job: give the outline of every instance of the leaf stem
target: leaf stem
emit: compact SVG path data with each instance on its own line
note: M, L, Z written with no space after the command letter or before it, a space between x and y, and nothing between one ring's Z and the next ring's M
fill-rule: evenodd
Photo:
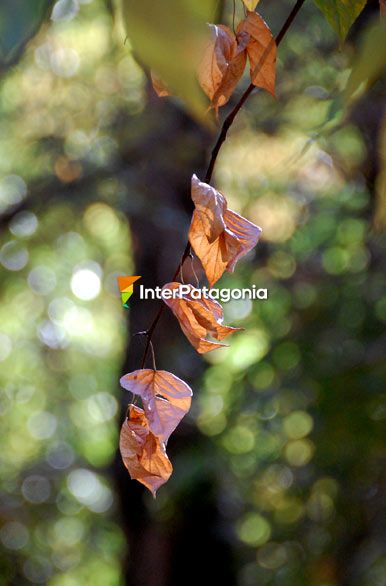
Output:
M242 95L240 99L225 119L218 137L212 151L211 156L205 177L205 182L210 183L219 152L227 137L228 132L234 121L238 113L244 105L256 87L251 83ZM297 0L294 6L275 39L276 45L279 46L301 8L306 0ZM147 338L146 344L140 369L144 368L149 350L152 345L152 336L163 313L165 306L163 302L148 330L144 333ZM185 261L191 254L191 249L189 241L188 241L178 266L171 281L175 281Z

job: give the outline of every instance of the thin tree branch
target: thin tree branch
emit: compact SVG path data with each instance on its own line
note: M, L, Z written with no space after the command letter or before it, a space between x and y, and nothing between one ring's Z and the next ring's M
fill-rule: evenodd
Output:
M251 83L245 91L238 102L233 109L225 119L218 138L212 152L211 157L205 178L205 182L209 183L211 179L216 161L220 150L227 137L227 134L235 119L238 113L256 87ZM306 0L298 0L275 39L276 45L278 47L286 34L292 23L305 1ZM261 66L268 54L267 50L259 64Z
M162 303L149 329L146 331L147 341L145 348L141 365L141 369L145 367L146 360L150 346L153 333L161 317L165 308L165 304ZM172 283L176 279L178 275L183 264L190 254L190 245L189 240L180 261L180 262L172 278Z
M256 86L251 83L241 97L224 121L217 140L212 151L211 156L205 177L205 182L210 183L217 158L222 146L226 140L228 132L234 121L238 113L244 105ZM306 0L297 0L293 8L275 39L276 46L279 46L301 8ZM152 323L146 332L147 340L142 361L141 368L144 368L151 343L153 334L162 315L165 307L165 303L162 303ZM189 241L188 241L178 266L171 281L175 281L183 264L190 254L191 250ZM269 51L266 51L259 63L260 68Z

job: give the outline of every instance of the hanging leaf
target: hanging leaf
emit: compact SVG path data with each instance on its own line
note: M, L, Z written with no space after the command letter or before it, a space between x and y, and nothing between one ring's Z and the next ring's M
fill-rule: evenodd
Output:
M189 292L175 298L168 299L164 298L165 302L172 311L178 320L182 330L194 348L200 353L205 353L218 348L226 346L222 344L205 339L210 335L217 340L222 340L227 336L237 331L241 331L244 328L235 328L222 325L223 317L223 310L221 305L216 301L206 297L197 298L200 291L191 285L184 285L189 288ZM181 283L173 282L165 285L162 290L169 289L173 290L181 287Z
M195 207L189 233L189 241L195 253L201 261L211 287L220 278L225 270L233 272L237 261L256 245L261 233L261 229L238 214L228 209L225 197L214 188L198 179L196 175L192 176L192 197Z
M246 63L246 44L247 40L246 36L241 34L236 38L232 31L227 27L223 25L216 25L210 24L211 38L204 52L204 56L198 68L198 79L200 84L204 91L210 99L215 110L227 103L244 71Z
M123 461L132 479L137 480L146 486L152 493L154 497L157 490L170 478L172 471L172 465L167 456L163 442L150 431L149 426L144 411L138 407L133 405L129 405L128 416L122 426L120 436L120 450Z
M128 36L134 52L144 64L157 73L173 94L182 98L187 108L198 117L202 118L207 108L204 97L197 82L196 71L200 56L204 53L206 24L213 19L215 8L215 0L202 0L195 2L188 0L164 0L158 3L151 0L121 0L123 8L123 16Z
M243 2L246 7L249 11L254 11L256 7L260 0L243 0Z
M260 15L254 12L249 11L246 18L238 25L237 34L246 34L250 37L246 47L250 63L250 75L252 83L256 86L266 90L273 95L275 95L276 63L276 55L277 49L275 40L268 26Z
M314 0L316 4L323 13L330 25L337 33L342 41L345 39L350 28L365 7L367 0Z
M347 102L353 98L357 99L362 96L365 91L386 72L386 51L379 48L384 47L386 40L386 23L383 19L382 21L372 25L366 29L361 39L360 47L355 58L352 70L344 92L344 97Z
M195 214L199 219L203 230L209 242L216 240L225 229L225 225L223 216L227 208L227 204L224 196L210 185L200 181L196 175L193 174L191 186L191 196L195 206Z
M162 441L166 443L169 437L181 420L190 409L192 392L191 388L183 381L171 373L162 370L144 369L140 369L125 375L120 379L120 383L123 388L141 397L148 422L150 431Z

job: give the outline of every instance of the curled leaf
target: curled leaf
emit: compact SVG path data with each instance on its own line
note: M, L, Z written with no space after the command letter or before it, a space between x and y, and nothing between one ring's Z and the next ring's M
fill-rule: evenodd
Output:
M236 37L230 29L223 25L214 25L209 25L211 32L211 39L204 52L204 55L198 69L198 79L201 86L204 91L210 99L215 110L227 103L244 71L246 63L246 47L247 39L245 35L241 34Z
M177 282L173 282L165 285L162 290L168 289L172 290L179 289L179 296L171 299L164 298L165 302L172 311L178 320L182 330L195 349L200 353L205 353L220 347L224 347L224 344L207 340L207 336L210 335L218 341L235 332L244 328L235 328L223 325L223 310L221 305L216 301L204 296L199 296L200 291L189 284L183 285Z
M209 242L213 242L225 229L225 225L223 216L227 208L226 200L223 195L211 186L198 180L197 176L193 174L191 188L191 196L195 206L195 213L199 219L203 230Z
M249 11L246 18L240 23L237 29L238 34L246 34L250 37L246 48L250 64L250 75L252 83L256 86L266 90L273 95L275 95L276 63L276 45L275 40L268 26L260 15L255 12Z
M167 456L163 442L150 431L149 426L144 411L135 405L129 405L128 416L122 426L120 436L120 450L123 461L132 479L136 479L147 487L155 497L157 489L161 486L168 480L172 472L172 465Z
M190 409L192 392L191 388L183 381L171 373L162 370L144 369L140 369L127 374L120 379L120 383L123 388L141 397L148 422L150 431L162 441L166 443L169 437L181 420Z
M231 210L227 209L227 203L225 197L214 188L199 180L195 174L192 178L192 197L195 207L189 232L189 241L195 253L201 261L211 287L220 278L225 270L233 272L237 261L255 246L261 234L261 228Z

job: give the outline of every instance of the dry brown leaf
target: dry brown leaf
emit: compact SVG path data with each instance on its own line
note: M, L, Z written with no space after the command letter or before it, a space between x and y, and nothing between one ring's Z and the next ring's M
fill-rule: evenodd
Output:
M140 369L125 375L120 379L120 383L123 388L141 397L148 422L150 431L162 441L166 443L170 435L190 408L192 392L191 388L183 381L171 373L162 370L144 369Z
M249 37L242 33L236 37L230 29L223 25L215 25L211 24L210 26L212 36L210 41L205 50L203 58L198 69L198 80L203 90L210 99L215 110L227 103L244 71L247 57L246 51L246 47Z
M128 416L122 426L120 436L120 450L123 461L132 479L136 479L147 487L155 497L157 489L161 486L168 480L172 472L172 465L167 456L163 442L150 431L149 426L144 411L136 406L130 405L128 411Z
M249 11L254 11L256 7L259 2L259 0L243 0L243 2L246 7Z
M222 194L208 184L199 181L196 175L193 174L191 186L191 196L195 206L195 214L199 217L202 228L209 242L213 242L225 229L225 225L223 216L227 208L226 200Z
M379 0L380 6L380 11L381 17L386 17L386 0Z
M182 294L177 298L168 299L164 298L165 302L177 318L180 324L182 330L192 345L199 353L205 353L225 345L220 343L211 341L206 339L209 334L218 341L235 332L244 328L235 328L222 325L223 317L223 311L222 307L218 302L207 297L195 298L200 291L191 285L184 285L184 287L189 287L189 292ZM164 285L163 289L175 290L181 287L181 283L175 282Z
M169 89L160 77L153 71L151 71L151 79L153 88L156 93L158 97L166 97L172 95Z
M273 36L268 26L260 15L255 12L249 11L246 18L238 25L237 34L246 33L249 37L249 41L247 45L247 51L250 63L250 74L252 83L256 86L265 89L274 96L275 92L276 64L276 44Z
M195 174L192 178L192 198L195 204L189 235L189 241L195 253L201 261L211 287L220 278L225 270L233 272L236 262L256 245L262 229L231 210L227 209L227 203L225 197L214 188L199 180Z

